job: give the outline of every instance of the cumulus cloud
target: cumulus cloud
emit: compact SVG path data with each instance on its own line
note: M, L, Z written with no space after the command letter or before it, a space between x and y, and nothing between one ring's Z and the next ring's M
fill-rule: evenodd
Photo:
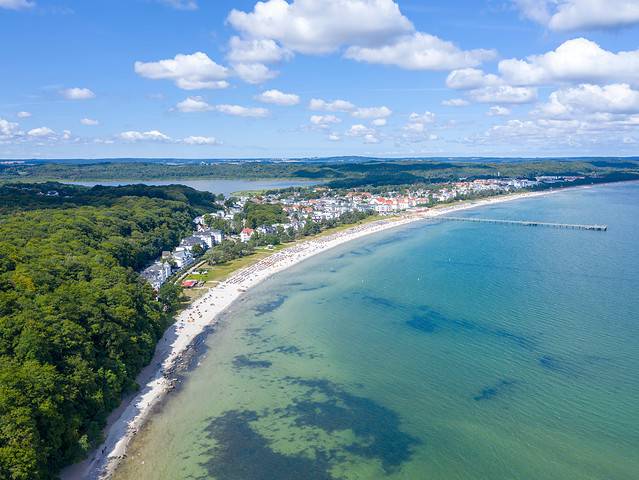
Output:
M176 105L176 109L184 113L203 112L213 110L214 108L201 98L203 97L195 96L197 97L189 97L184 100L180 102Z
M341 123L341 119L331 114L326 115L312 115L310 118L310 123L314 126L320 128L328 128L332 125L336 124Z
M632 114L639 113L639 90L632 89L629 84L614 84L603 86L588 84L583 84L576 87L562 89L551 93L548 102L540 105L534 113L545 116L554 117L561 117L595 113L612 114Z
M229 76L228 68L220 65L213 61L204 52L197 52L189 55L179 54L172 59L167 59L154 62L146 62L136 61L134 65L135 72L143 77L155 80L165 79L173 81L177 87L186 90L227 88L229 84L225 79Z
M342 138L339 134L335 133L330 133L327 138L329 138L327 139L334 142L338 141L341 141Z
M510 109L501 106L495 105L497 106L491 106L488 111L487 114L489 116L506 116L510 115L511 111Z
M506 82L513 85L538 85L562 82L585 83L600 83L621 82L633 84L639 84L639 50L629 51L611 52L603 49L595 42L582 38L576 38L565 42L555 50L541 55L528 56L525 60L517 59L501 60L498 65L499 71Z
M309 108L312 110L318 110L334 112L349 112L355 109L355 105L349 101L338 99L339 100L328 101L321 99L312 99L309 103Z
M217 105L213 108L218 112L234 116L261 118L268 116L269 110L262 108L250 107L246 107L238 105L232 105L224 104L222 105Z
M635 0L513 0L525 16L556 31L566 31L582 29L607 29L627 26L639 23L639 3Z
M244 81L251 84L259 84L274 78L280 73L270 69L265 65L261 63L241 63L239 64L234 64L233 68L238 77L239 77Z
M22 119L31 117L33 115L29 112L25 111L21 111L16 113L17 117Z
M249 38L275 40L290 50L306 54L324 54L334 52L343 45L378 45L386 43L398 36L413 30L413 25L400 11L399 6L392 0L324 0L320 2L313 0L293 0L290 4L284 0L267 0L256 3L252 12L245 12L233 9L228 17L228 22L245 36Z
M442 105L446 106L457 107L461 107L469 105L468 101L461 98L452 98L454 99L450 99L442 101Z
M375 130L366 126L362 124L353 124L346 133L347 136L356 137L362 137L366 135L373 135L375 132Z
M387 122L386 118L379 118L375 119L370 123L374 126L378 127L382 127L386 125L387 123Z
M24 0L0 0L0 8L12 10L17 10L28 9L32 8L36 5L34 1Z
M482 70L473 68L467 68L454 70L447 75L446 84L449 88L462 90L479 88L483 87L500 85L504 83L499 77L493 74L485 74Z
M291 106L296 105L300 103L300 98L298 95L290 93L285 93L275 89L271 89L263 92L255 97L259 101L265 103L274 104L282 106Z
M460 49L451 42L445 41L435 36L419 32L402 37L390 44L374 47L352 46L347 49L344 57L363 62L391 65L410 70L448 70L476 66L487 60L494 59L497 53L493 50L480 49L465 51Z
M61 90L60 93L63 97L69 100L86 100L94 98L96 96L94 92L87 88L73 87L75 88L69 88Z
M99 121L94 119L86 118L84 118L80 120L80 122L81 124L87 126L95 126L99 125Z
M10 122L0 117L0 140L5 140L10 139L16 136L20 133L19 124L14 122Z
M50 137L55 135L55 131L47 127L38 127L40 128L35 128L28 131L27 134L28 136L33 137L41 138L42 137Z
M469 91L470 98L476 102L481 103L498 103L521 104L534 102L537 98L537 92L535 88L523 87L515 87L508 85L490 86Z
M237 36L232 36L229 43L230 49L228 56L229 61L233 63L272 63L290 59L293 55L291 51L281 47L273 39L243 39Z
M220 145L221 143L215 137L195 136L191 136L184 138L182 142L189 145Z
M169 142L173 140L170 137L157 130L153 130L144 132L136 131L127 131L123 132L118 135L119 139L128 142Z
M388 117L392 114L392 110L385 106L379 107L372 107L358 108L350 113L352 116L359 119L365 119L384 118Z

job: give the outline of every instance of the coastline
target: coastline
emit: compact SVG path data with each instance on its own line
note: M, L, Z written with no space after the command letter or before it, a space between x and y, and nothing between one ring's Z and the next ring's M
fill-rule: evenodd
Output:
M141 387L139 391L124 400L119 408L111 414L105 433L104 441L86 460L66 468L60 475L65 480L72 480L84 478L110 478L125 455L129 444L159 404L174 387L171 371L180 365L196 341L212 326L216 323L220 315L224 311L248 290L273 275L316 255L355 239L419 221L433 219L454 212L522 199L543 196L565 190L564 189L527 192L459 203L433 209L409 212L397 217L378 220L302 242L284 249L234 273L225 281L213 288L177 316L175 321L166 331L157 344L154 357L138 376L137 380Z

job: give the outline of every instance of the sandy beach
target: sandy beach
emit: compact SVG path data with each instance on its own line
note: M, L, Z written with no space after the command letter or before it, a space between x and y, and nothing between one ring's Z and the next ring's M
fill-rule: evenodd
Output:
M361 237L418 221L431 219L459 211L504 202L550 194L558 190L515 194L456 204L441 208L407 212L401 216L391 217L355 226L349 229L302 242L280 251L236 272L225 281L213 288L179 314L158 343L153 360L140 374L137 379L140 389L132 398L125 399L121 407L112 414L104 434L105 441L84 461L67 468L60 477L66 480L90 478L106 479L110 477L126 454L128 445L148 418L154 408L174 387L170 373L181 360L196 338L217 321L221 313L249 289L271 276L322 252Z

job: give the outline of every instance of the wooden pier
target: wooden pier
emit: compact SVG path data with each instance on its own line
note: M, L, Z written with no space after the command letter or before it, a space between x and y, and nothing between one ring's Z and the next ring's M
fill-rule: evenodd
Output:
M442 220L451 221L486 223L511 225L515 225L535 227L544 227L595 231L607 231L608 227L607 225L596 224L592 225L584 224L573 224L555 223L535 221L515 220L505 220L468 217L458 217L442 216L437 218Z

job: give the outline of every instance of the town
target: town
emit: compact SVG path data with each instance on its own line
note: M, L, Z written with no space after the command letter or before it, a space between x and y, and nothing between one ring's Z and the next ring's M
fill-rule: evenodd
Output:
M421 186L391 186L345 190L328 188L323 186L290 188L228 198L224 203L223 209L195 218L193 234L183 239L173 251L163 251L162 256L140 273L156 291L172 277L187 270L206 254L210 265L218 264L253 252L255 247L271 248L275 245L296 240L337 226L355 223L373 215L380 216L395 215L413 210L430 208L438 204L511 193L524 190L549 188L557 184L568 184L586 178L582 176L540 176L533 179L514 178L479 179ZM195 282L188 281L182 286L191 287Z

